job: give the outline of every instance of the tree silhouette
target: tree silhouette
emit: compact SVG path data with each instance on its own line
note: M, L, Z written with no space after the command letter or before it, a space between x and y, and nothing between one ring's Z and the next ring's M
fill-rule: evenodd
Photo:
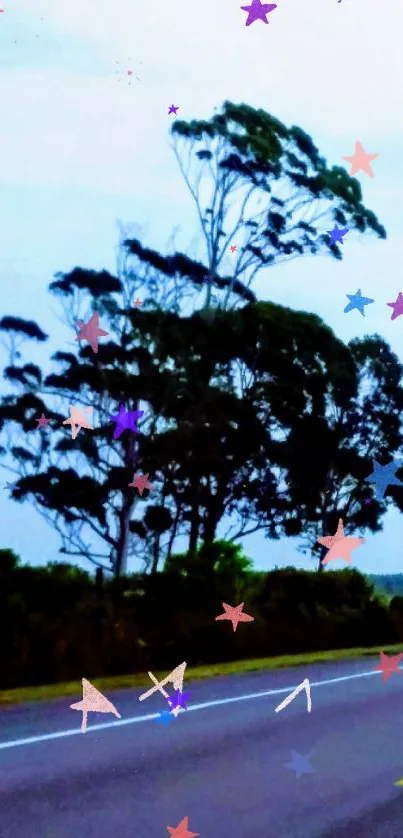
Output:
M385 239L387 233L374 214L363 205L360 183L341 166L329 168L308 134L298 127L287 128L282 122L261 109L225 102L221 111L208 120L176 121L172 124L173 147L179 166L196 206L207 265L202 272L212 280L206 284L206 302L210 304L214 288L226 290L220 304L227 308L248 298L253 280L259 270L308 254L328 253L341 261L343 252L337 244L330 245L327 230L334 223L362 232L370 231ZM237 244L237 253L228 255L231 244ZM200 284L201 274L196 273L195 281ZM220 275L221 271L230 271L230 276Z
M65 323L71 330L72 348L54 353L52 373L45 375L35 363L19 364L21 339L47 340L37 324L6 316L0 323L0 331L10 339L10 361L3 374L18 393L4 397L0 410L1 452L20 477L12 496L19 501L30 499L60 535L63 553L85 558L118 577L126 572L128 559L135 555L154 573L161 558L170 559L178 536L187 537L189 554L194 557L201 542L211 545L225 516L232 522L226 536L235 540L260 529L268 538L300 534L310 550L318 534L331 533L334 517L343 517L347 527L380 528L387 501L367 507L359 506L372 457L387 458L400 449L401 367L385 342L377 336L345 346L317 316L257 301L250 286L258 270L289 258L323 252L342 258L338 245L330 246L325 231L332 222L386 237L375 215L362 205L360 184L339 167L328 168L309 137L296 126L289 129L264 111L225 103L222 113L207 122L173 123L175 150L200 214L208 264L178 252L165 257L122 231L116 275L79 268L57 275L49 290L62 302ZM74 343L77 320L85 320L96 309L109 336L101 341L97 356L87 345ZM145 411L138 437L127 432L114 441L110 416L120 405ZM63 426L70 404L92 408L94 431L82 431L74 441ZM148 474L154 489L149 500L128 487L134 470ZM224 272L227 247L241 231L244 238L228 273ZM197 186L212 176L212 198L203 209ZM52 432L36 431L33 419L43 412L52 419ZM206 308L200 309L196 294L207 285ZM177 143L188 149L189 167L182 161ZM191 185L190 163L196 160L196 186ZM141 310L131 306L138 295L144 299ZM231 203L237 195L239 210L235 214ZM397 491L389 497L399 504Z

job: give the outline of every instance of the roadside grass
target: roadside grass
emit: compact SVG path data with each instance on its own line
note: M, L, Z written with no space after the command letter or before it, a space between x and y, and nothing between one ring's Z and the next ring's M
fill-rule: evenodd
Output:
M251 659L233 662L215 664L186 668L186 680L196 680L220 676L284 668L320 662L330 662L359 657L374 656L380 652L395 653L402 651L402 644L391 645L362 648L364 647L346 649L303 653L298 655L292 654L266 658ZM24 687L0 691L0 705L8 705L21 703L25 701L40 701L81 695L82 685L80 681L72 681L40 686ZM89 678L94 686L102 692L121 689L140 688L148 689L150 685L148 673L135 673L137 674ZM168 673L154 672L155 677L160 680Z

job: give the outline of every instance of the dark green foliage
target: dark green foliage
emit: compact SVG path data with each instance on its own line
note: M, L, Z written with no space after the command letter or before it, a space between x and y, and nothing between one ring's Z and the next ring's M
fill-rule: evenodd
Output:
M398 573L396 574L380 574L368 575L368 577L371 581L377 593L385 595L389 599L398 594L397 598L403 595L403 573Z
M171 557L166 572L146 576L137 574L121 579L118 590L115 582L92 579L87 573L67 564L51 564L44 568L21 567L18 558L10 551L0 551L0 650L2 662L0 688L35 685L60 681L136 672L172 668L184 659L190 665L334 648L386 644L403 640L403 598L395 597L389 607L374 596L372 584L355 569L321 574L288 568L267 573L254 573L249 570L250 562L238 546L221 541L201 547L193 561L186 555ZM229 622L215 622L215 617L222 612L222 601L232 604L245 601L244 611L255 617L254 623L239 626L235 635Z

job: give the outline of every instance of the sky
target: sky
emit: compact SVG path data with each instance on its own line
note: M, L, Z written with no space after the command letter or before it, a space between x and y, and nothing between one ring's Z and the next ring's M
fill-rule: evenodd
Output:
M59 322L57 305L46 289L56 271L67 272L76 266L115 272L118 223L132 225L144 245L165 253L173 228L177 228L175 247L197 258L204 254L188 250L198 231L196 214L171 148L169 105L179 106L178 119L209 119L225 100L265 109L288 125L298 125L309 134L329 165L346 165L341 157L353 154L356 139L362 142L366 152L379 154L373 164L374 178L359 172L364 204L375 212L389 234L386 241L351 231L344 242L342 263L326 255L297 260L261 271L252 287L258 298L318 314L342 341L378 332L403 361L403 317L392 321L386 302L394 301L402 287L403 236L401 229L403 189L403 96L402 5L390 0L279 0L266 25L259 21L246 28L239 0L203 0L202 4L173 0L168 3L88 0L5 0L0 18L0 91L2 122L0 136L0 313L35 320L50 337L43 350L32 350L32 360L45 365L51 352L66 345L66 328ZM13 502L0 484L0 548L13 548L25 562L41 564L58 559L59 539L29 504ZM383 532L366 536L366 543L353 553L356 567L366 573L390 573L403 571L399 513L391 509L383 519ZM258 570L289 565L312 569L312 559L298 555L294 539L273 543L254 533L242 542ZM347 298L359 289L376 303L366 308L365 319L357 310L344 315ZM16 479L2 467L0 481ZM127 69L134 71L128 85Z

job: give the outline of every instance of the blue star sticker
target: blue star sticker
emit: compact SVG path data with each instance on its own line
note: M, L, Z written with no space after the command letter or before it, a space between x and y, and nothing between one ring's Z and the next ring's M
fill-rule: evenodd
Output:
M339 229L336 224L332 231L326 231L330 237L330 243L329 241L330 246L334 245L335 243L339 243L344 244L343 237L348 233L349 229L347 228Z
M397 469L401 467L401 463L395 464L393 460L392 460L387 464L383 466L373 458L373 463L374 471L365 479L376 484L375 490L377 499L381 499L384 497L387 487L391 485L403 486L402 481L395 476Z
M373 299L364 297L361 294L361 289L358 289L355 295L346 295L350 301L348 305L344 308L344 313L351 311L356 308L365 317L364 306L373 303L374 301Z
M169 726L170 723L173 717L172 713L170 711L164 710L159 714L159 718L157 719L157 723L161 724L161 723L165 725L165 726Z
M302 755L295 751L291 749L292 760L290 763L284 764L283 763L284 767L292 769L290 770L295 770L297 780L304 774L312 774L317 772L312 766L310 762L311 757L314 752L314 750L305 755Z

